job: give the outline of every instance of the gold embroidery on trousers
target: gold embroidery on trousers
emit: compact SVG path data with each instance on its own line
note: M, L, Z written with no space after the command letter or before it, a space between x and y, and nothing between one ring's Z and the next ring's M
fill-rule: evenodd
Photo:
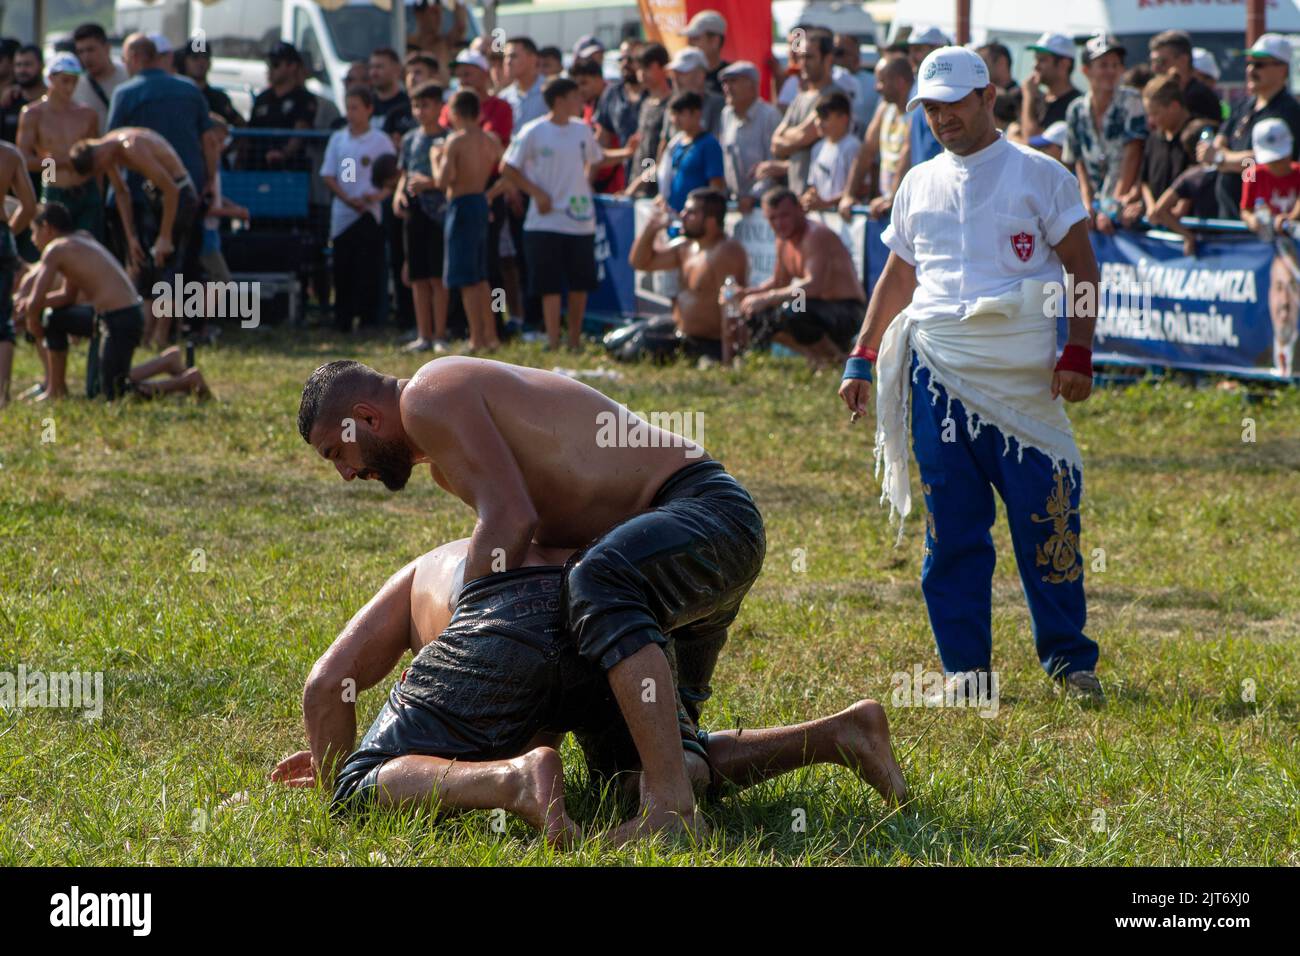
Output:
M1037 523L1052 522L1053 532L1045 543L1036 547L1036 566L1050 566L1050 571L1042 576L1042 581L1050 583L1074 582L1083 573L1078 537L1069 527L1070 517L1079 513L1077 508L1071 508L1069 495L1065 486L1066 474L1058 466L1055 470L1055 486L1046 503L1047 516L1031 515L1031 520Z
M927 499L927 510L925 524L927 535L924 542L924 554L929 556L932 552L931 542L937 540L933 512L930 508ZM922 482L921 487L923 493L928 499L932 492L931 486Z

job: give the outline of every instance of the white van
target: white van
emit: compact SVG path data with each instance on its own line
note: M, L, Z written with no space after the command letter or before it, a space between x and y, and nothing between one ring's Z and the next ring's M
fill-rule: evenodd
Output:
M116 0L114 32L121 37L134 31L162 33L178 49L193 36L203 36L213 60L208 82L226 91L241 114L249 115L253 96L267 85L265 54L278 40L292 42L310 64L312 75L307 84L312 92L338 104L343 103L345 75L351 62L367 60L373 49L392 45L392 15L369 0L349 0L330 10L311 0ZM479 21L471 9L466 41L479 35ZM408 37L416 31L409 3L406 10Z

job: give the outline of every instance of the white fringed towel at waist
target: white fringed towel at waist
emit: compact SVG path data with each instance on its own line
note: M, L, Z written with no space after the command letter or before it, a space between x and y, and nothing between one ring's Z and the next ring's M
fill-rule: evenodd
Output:
M912 382L910 356L913 351L930 373L932 402L939 397L934 382L945 387L949 403L956 398L966 408L969 434L973 440L985 424L995 425L1004 437L1004 454L1009 453L1012 438L1017 442L1019 459L1025 447L1036 448L1056 463L1082 472L1082 461L1062 399L1051 397L1051 382L1057 355L1057 319L1047 314L1045 283L1026 280L1019 291L1003 296L979 299L965 316L913 318L906 310L895 318L883 337L876 365L876 476L882 478L882 503L889 502L892 516L898 514L901 541L903 520L911 511L909 467L909 418Z

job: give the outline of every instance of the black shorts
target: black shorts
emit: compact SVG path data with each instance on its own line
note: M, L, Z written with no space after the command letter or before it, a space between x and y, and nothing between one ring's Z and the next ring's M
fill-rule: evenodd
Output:
M827 337L843 351L849 351L860 330L866 307L864 303L854 300L832 300L806 299L802 310L797 310L795 301L786 302L778 308L767 309L755 314L749 321L752 343L757 346L769 344L774 335L783 332L790 334L800 345L811 346Z
M69 336L92 338L95 332L95 314L92 307L85 305L74 305L56 309L46 310L42 318L44 333L44 345L49 350L57 352L66 352L69 348Z
M144 326L144 314L140 303L107 313L97 314L97 322L100 336L99 353L99 371L101 392L109 402L133 389L129 377L134 349L140 345Z
M572 291L594 291L598 286L594 235L579 235L525 230L523 234L528 275L528 291L530 295L549 295Z
M16 329L13 314L13 294L19 261L14 240L6 225L0 225L0 343L7 342L16 344ZM25 322L25 316L19 316L19 322Z
M710 680L729 627L762 567L766 544L762 516L747 491L714 460L688 464L669 478L657 493L648 510L625 521L570 558L564 584L563 603L566 623L581 656L606 671L651 642L672 647L679 695L688 717L698 725L700 705L711 695Z
M402 223L405 251L409 278L412 282L429 279L441 279L443 274L444 246L444 233L442 220L431 218L421 211L418 203L411 203L407 217Z
M451 622L438 639L426 645L404 673L356 751L347 758L338 776L334 796L334 807L368 804L373 798L379 772L385 762L403 755L418 754L470 761L505 759L522 754L537 733L580 730L616 756L636 753L604 674L579 656L561 622L562 567L532 567L488 575L464 586Z

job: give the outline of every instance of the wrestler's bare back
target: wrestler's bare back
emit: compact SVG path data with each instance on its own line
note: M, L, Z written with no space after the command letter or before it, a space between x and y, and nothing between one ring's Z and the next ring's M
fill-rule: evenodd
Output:
M115 258L101 245L90 236L80 233L74 233L54 240L47 245L37 268L53 270L64 278L66 285L77 289L99 314L103 314L137 304L142 300L129 277Z
M400 401L402 421L408 437L420 417L452 421L483 406L522 475L538 521L533 540L547 547L581 548L626 519L645 510L664 482L684 466L709 459L701 446L663 430L627 417L615 401L585 384L551 372L476 358L455 356L436 359L424 365L404 386ZM431 474L441 487L456 494L439 466L437 450L420 448L431 460ZM464 453L473 458L472 444Z
M470 539L464 538L441 546L423 555L413 563L415 568L410 587L410 645L413 653L418 654L421 648L439 637L450 621L454 607L454 599L463 585L464 567ZM520 567L562 566L574 550L546 548L531 544Z
M135 127L114 130L111 135L121 146L118 158L121 164L147 177L152 170L150 162L157 164L174 180L179 180L186 175L187 170L175 151L166 140L153 130Z

